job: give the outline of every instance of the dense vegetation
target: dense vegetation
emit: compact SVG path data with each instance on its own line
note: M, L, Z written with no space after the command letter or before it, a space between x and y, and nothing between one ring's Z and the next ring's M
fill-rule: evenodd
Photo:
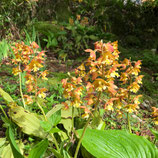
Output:
M0 6L0 106L0 157L5 158L22 158L26 157L31 158L50 157L69 158L86 157L109 158L127 157L137 158L158 158L158 152L158 82L158 18L157 14L158 10L158 2L150 0L145 1L119 0L19 0L0 0Z

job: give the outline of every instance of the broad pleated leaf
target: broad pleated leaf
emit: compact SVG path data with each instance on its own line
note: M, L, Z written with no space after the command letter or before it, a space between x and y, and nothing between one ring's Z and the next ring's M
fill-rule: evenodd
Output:
M9 114L13 121L14 122L20 127L21 127L22 131L27 134L30 135L36 136L37 137L44 138L48 135L47 134L42 128L40 123L41 121L41 119L33 113L31 113L23 108L23 107L18 106L13 108L12 107L9 111Z
M3 158L14 158L10 144L9 144L5 146L4 145L1 149L0 147L0 157Z
M153 144L143 137L132 134L129 133L125 131L115 130L111 130L103 131L91 129L87 129L82 141L82 144L86 149L89 152L94 156L98 158L158 158L158 150ZM81 135L83 130L79 130L77 131L79 135L80 137Z

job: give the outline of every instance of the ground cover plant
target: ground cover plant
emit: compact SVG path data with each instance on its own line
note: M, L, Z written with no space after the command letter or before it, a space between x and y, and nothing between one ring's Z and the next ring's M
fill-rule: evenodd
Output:
M156 158L158 155L158 151L156 147L157 133L154 129L151 129L156 138L149 140L141 136L133 134L135 130L132 126L133 116L139 116L142 95L137 93L142 85L142 81L143 75L140 74L141 60L136 61L132 61L126 58L121 61L119 58L118 42L113 42L103 43L103 41L99 41L95 43L95 48L85 50L89 57L84 61L75 69L75 73L68 73L66 78L62 80L58 86L54 87L53 92L57 91L59 95L49 94L48 89L45 88L43 83L48 80L47 76L49 72L45 67L45 61L46 57L45 52L40 50L38 45L33 41L28 45L22 42L15 43L12 47L13 55L11 60L13 65L12 73L17 77L18 89L19 97L14 99L0 87L0 94L4 101L0 107L3 114L2 118L3 122L3 127L6 128L6 136L0 139L0 154L2 158L16 157L20 158L25 157L31 158L50 157L69 158L85 157L116 158L121 157ZM114 120L120 120L124 121L124 126L121 131L116 128L112 130L111 126L109 126L109 122L116 125L120 122ZM152 117L153 123L158 124L158 109L153 107Z

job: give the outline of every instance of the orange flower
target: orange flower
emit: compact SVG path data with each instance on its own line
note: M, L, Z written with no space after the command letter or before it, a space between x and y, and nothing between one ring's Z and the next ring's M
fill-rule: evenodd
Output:
M71 18L69 18L69 24L72 25L74 24L74 20Z
M62 79L61 83L62 81L63 88L66 86L68 78L64 79Z
M137 93L137 92L140 88L140 87L137 82L133 82L128 88L131 92L136 93Z
M12 73L16 76L17 75L21 72L22 72L17 66L15 69L14 67Z
M39 47L36 42L32 42L31 45L34 49L38 49Z
M42 79L47 80L49 79L47 78L46 77L47 73L48 75L48 70L44 70L46 71L41 72Z
M158 125L158 108L154 107L152 107L153 111L152 113L153 119L156 125Z
M77 20L80 20L81 19L81 15L77 15Z
M24 98L26 98L26 100L25 104L29 105L27 104L33 104L33 100L30 96L26 95L24 95Z
M47 89L45 88L41 88L37 93L40 98L45 98L46 97L46 93L43 93L47 91Z

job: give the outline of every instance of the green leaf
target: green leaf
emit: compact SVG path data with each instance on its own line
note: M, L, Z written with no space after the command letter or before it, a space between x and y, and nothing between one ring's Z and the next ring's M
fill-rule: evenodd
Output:
M7 137L9 141L11 147L14 157L19 158L24 158L21 153L19 148L15 141L14 135L10 126L7 130Z
M48 119L51 115L52 115L63 107L65 106L62 104L59 104L55 105L46 115Z
M71 157L66 150L63 150L63 152L64 158L71 158Z
M35 146L30 152L28 158L42 158L42 157L46 151L48 146L48 140L46 139L44 140L43 140L36 145Z
M106 125L104 121L101 121L97 128L96 129L100 130L104 130Z
M50 123L51 122L45 121L41 121L40 124L42 128L43 128L45 132L49 132L51 130L52 126Z
M94 114L92 122L90 126L91 126L91 127L96 129L100 124L101 123L103 122L99 112L97 111L95 111Z
M51 133L57 133L61 131L61 130L57 128L53 128L48 132Z
M132 134L129 133L125 131L115 130L110 130L104 131L91 129L87 129L83 138L82 143L82 144L86 149L89 152L94 156L98 158L157 158L158 156L158 150L155 146L154 144L153 144L143 137ZM84 130L79 130L77 131L79 135L80 137L83 131Z
M11 96L7 93L1 88L0 89L0 94L7 103L14 103L14 101ZM8 106L10 106L9 104Z
M58 44L58 40L57 42L56 38L53 38L51 42L51 46L56 47Z
M93 35L90 35L88 38L95 41L98 40L98 37Z
M5 144L6 140L6 138L0 138L0 147L1 147Z
M158 131L153 130L155 129L150 129L150 130L153 134L155 137L157 141L158 139Z
M8 146L2 146L4 147L0 148L0 158L14 158L11 147L10 148L10 144L6 145Z
M62 131L58 132L58 133L62 141L64 141L68 139L68 137L66 133Z
M62 109L61 112L61 117L64 118L72 118L72 106L68 106L70 107L67 109ZM74 110L74 117L78 116L78 112L76 107Z
M66 129L68 133L70 133L72 128L72 120L68 118L66 119L61 119L60 123L63 124L64 128Z
M43 129L40 124L41 120L39 116L33 113L31 113L23 108L24 107L16 106L18 107L14 107L9 110L9 115L12 119L14 123L15 122L22 130L25 134L32 135L37 137L44 138L48 135L47 134Z
M61 118L61 110L59 110L53 114L49 117L49 120L52 126L55 126L60 122Z

